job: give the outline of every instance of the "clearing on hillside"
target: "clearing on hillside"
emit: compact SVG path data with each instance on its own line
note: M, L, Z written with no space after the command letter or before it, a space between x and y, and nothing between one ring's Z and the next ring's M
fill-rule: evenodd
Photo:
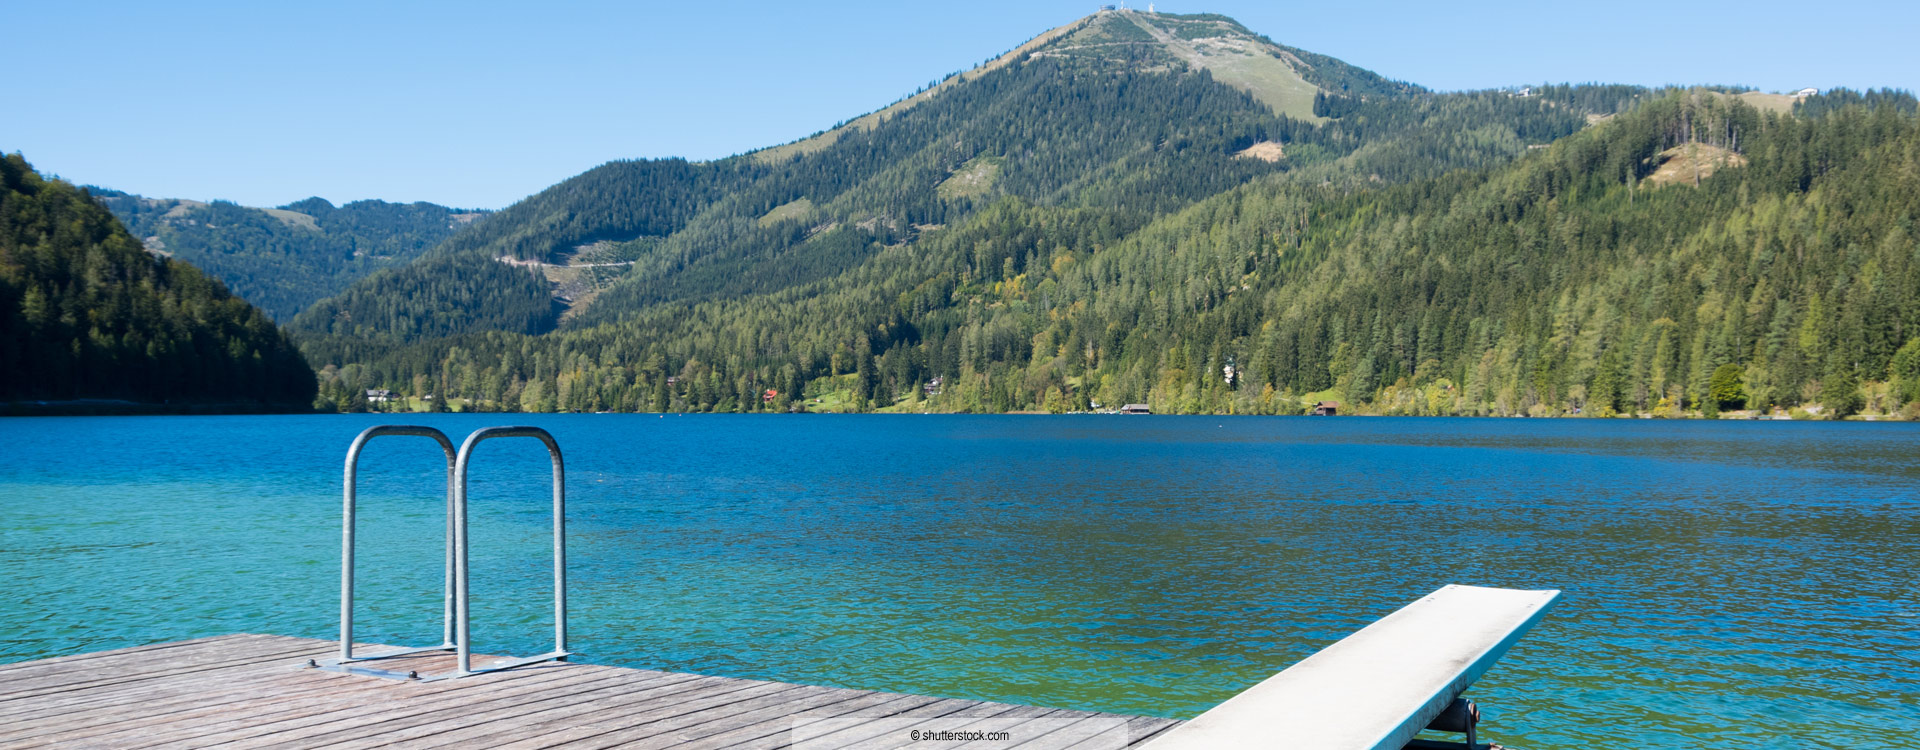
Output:
M757 220L758 225L764 227L788 220L803 219L811 215L814 210L814 205L808 198L802 197L773 208Z
M1791 114L1794 105L1798 100L1796 96L1785 94L1773 94L1758 92L1745 92L1737 96L1738 99L1762 111L1770 111L1782 114Z
M316 220L312 215L285 209L269 208L261 208L260 210L270 215L289 226L299 227L319 231Z
M659 245L662 239L657 237L640 237L626 242L602 241L579 245L560 254L561 263L522 259L506 256L495 258L496 262L524 268L538 269L552 286L552 297L565 308L560 319L565 321L577 316L591 304L598 295L630 270L636 260Z
M1245 149L1234 154L1235 158L1244 158L1257 159L1268 162L1277 162L1285 157L1283 145L1277 142L1269 141L1260 141Z
M991 190L1002 168L1004 159L997 157L988 157L982 156L970 160L956 169L952 175L937 186L936 191L940 197L947 200L984 195Z
M1655 172L1647 177L1645 182L1658 186L1674 184L1693 184L1710 177L1719 169L1743 167L1749 162L1744 156L1724 148L1702 143L1691 143L1661 151L1655 158L1659 165Z

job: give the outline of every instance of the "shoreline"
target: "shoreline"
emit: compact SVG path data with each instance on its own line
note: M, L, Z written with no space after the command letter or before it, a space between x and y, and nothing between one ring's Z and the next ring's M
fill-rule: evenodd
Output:
M248 414L253 415L295 415L316 413L311 407L295 408L290 405L237 402L221 403L157 403L115 399L75 399L61 400L0 402L0 417L71 416L171 416Z
M232 415L278 416L327 416L378 415L406 418L428 415L469 415L473 414L546 416L565 415L686 416L692 415L767 416L936 416L945 415L1047 417L1105 416L1138 417L1143 416L1229 418L1287 418L1291 417L1516 420L1671 421L1676 422L1776 422L1829 423L1838 422L1905 423L1920 421L1897 414L1852 415L1844 418L1795 418L1777 415L1708 417L1697 415L1656 416L1647 414L1602 416L1574 415L1436 415L1346 414L1321 416L1306 414L1260 414L1172 413L1132 414L1113 412L1075 412L1055 413L1033 410L998 412L938 411L848 411L754 412L711 411L653 412L389 411L343 412L291 408L281 405L237 403L195 404L161 404L105 399L84 399L64 401L13 402L0 403L0 418L21 417L211 416Z

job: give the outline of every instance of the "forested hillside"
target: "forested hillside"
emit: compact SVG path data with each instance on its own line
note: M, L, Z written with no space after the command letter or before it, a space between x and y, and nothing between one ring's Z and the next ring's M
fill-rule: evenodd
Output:
M1244 191L1152 228L1066 283L1065 298L1090 305L1092 320L1051 326L1041 335L1071 340L1079 330L1115 326L1149 336L1144 358L1121 346L1122 368L1099 368L1103 395L1146 396L1175 411L1293 411L1292 395L1369 402L1377 412L1419 414L1666 413L1804 405L1845 415L1870 405L1883 413L1920 395L1920 257L1912 230L1920 201L1920 121L1896 107L1845 107L1811 119L1763 115L1726 97L1679 91L1505 169L1328 199L1285 189ZM1276 233L1290 213L1307 229L1297 236ZM1238 365L1232 385L1220 374L1229 363Z
M378 270L408 263L484 214L421 202L405 204L360 200L337 207L317 197L272 209L247 208L223 200L210 203L173 199L155 199L93 187L89 191L153 251L190 263L223 281L234 292L282 322L321 299L337 294L354 282Z
M1712 414L1724 409L1804 408L1810 413L1891 412L1920 396L1920 281L1914 256L1916 118L1910 94L1833 92L1798 102L1795 114L1747 107L1741 89L1574 86L1437 94L1255 37L1220 17L1173 17L1122 27L1109 12L1054 31L974 72L948 78L913 99L789 147L711 163L618 162L581 174L453 238L423 261L372 279L300 316L303 350L324 368L324 396L340 404L365 387L391 387L479 409L779 411L792 408L1064 411L1144 401L1160 412L1299 413L1317 400L1341 400L1345 411L1412 414ZM590 306L541 308L541 278L506 263L564 262L583 253L615 258ZM1265 89L1245 83L1248 71L1184 55L1260 51L1295 75ZM1289 115L1266 98L1297 97L1306 81L1308 116Z
M1515 97L1505 92L1433 94L1327 58L1272 44L1219 17L1132 14L1105 12L1060 29L976 71L951 77L910 100L792 146L704 164L672 160L610 163L541 192L446 242L430 254L452 263L422 262L373 279L302 314L293 325L312 341L331 336L402 341L491 330L538 334L562 325L581 328L641 313L651 305L777 292L846 273L884 248L961 221L1007 197L1036 205L1088 207L1103 213L1117 236L1225 190L1274 173L1349 186L1432 177L1452 169L1493 166L1584 127L1592 110L1573 98ZM567 264L584 248L603 243L630 248L631 267L609 277L591 301L541 314L524 303L544 281L533 274L504 275L488 265L505 259ZM1357 111L1337 118L1286 115L1266 101L1280 95L1310 111L1316 94L1342 96ZM499 299L497 310L471 300Z
M784 409L790 396L838 391L862 406L966 410L1065 409L1142 400L1168 412L1298 413L1306 402L1329 398L1387 414L1595 414L1805 406L1828 412L1887 411L1920 398L1920 264L1911 227L1920 202L1920 122L1897 106L1846 106L1809 119L1761 113L1711 92L1676 91L1508 166L1362 191L1272 178L1239 188L1127 233L1096 207L1044 206L1007 196L964 222L880 249L852 272L768 294L653 305L613 323L540 337L490 334L363 353L341 378L405 384L418 375L433 387L486 405L532 409Z
M156 403L307 408L316 385L310 368L268 317L192 266L152 255L86 192L61 181L44 179L18 154L0 156L0 402L32 400L117 399Z

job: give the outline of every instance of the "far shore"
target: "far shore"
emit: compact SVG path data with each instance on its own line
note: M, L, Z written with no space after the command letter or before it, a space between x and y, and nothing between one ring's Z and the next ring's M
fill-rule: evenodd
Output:
M642 414L682 416L692 414L734 414L738 412L510 412L464 409L435 412L425 409L370 409L364 412L341 412L283 405L238 402L226 403L156 403L114 399L77 399L73 400L0 402L0 417L282 415L375 414L404 418L430 414L490 414L504 417L526 414ZM1333 417L1444 417L1490 419L1560 419L1696 421L1905 422L1920 421L1905 414L1858 414L1839 419L1795 409L1793 414L1732 411L1709 417L1693 412L1674 414L1651 413L1600 415L1572 414L1527 415L1400 415L1363 412L1338 414ZM1087 415L1240 417L1313 416L1300 414L1263 414L1173 413L1127 414L1112 412L1019 410L1004 412L916 411L892 408L865 412L836 409L809 410L790 412L745 412L751 414L842 415L850 414L905 415L967 414L1021 416L1083 416Z
M114 399L73 399L75 400L19 401L0 403L0 416L147 416L151 415L304 414L316 413L311 407L298 407L291 405L238 402L234 403L148 402Z

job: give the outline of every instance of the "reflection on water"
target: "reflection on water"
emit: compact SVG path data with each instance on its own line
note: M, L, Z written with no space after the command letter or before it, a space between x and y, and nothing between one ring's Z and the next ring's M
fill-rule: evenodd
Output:
M1446 582L1567 590L1562 605L1471 692L1487 708L1492 739L1524 748L1648 745L1909 747L1919 729L1920 432L1909 425L1468 420L1073 417L688 417L514 416L554 431L568 452L574 649L600 663L1156 715L1189 716ZM328 638L335 624L340 461L350 437L379 417L0 419L0 576L14 591L0 615L0 662L246 630ZM363 459L360 638L424 644L439 635L440 536L439 451L419 438L381 438ZM536 653L549 633L544 452L536 441L492 441L474 468L474 636L479 650ZM501 417L419 416L456 437Z

